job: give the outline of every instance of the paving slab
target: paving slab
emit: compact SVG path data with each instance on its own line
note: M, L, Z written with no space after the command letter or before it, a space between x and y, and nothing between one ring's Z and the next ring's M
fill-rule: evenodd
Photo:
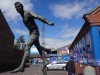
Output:
M8 71L0 73L0 75L43 75L43 71L41 71L42 69L42 64L37 65L39 66L33 65L35 66L29 65L29 67L26 67L24 72L10 73L12 71ZM60 70L49 70L48 72L47 70L47 75L66 75L66 71Z

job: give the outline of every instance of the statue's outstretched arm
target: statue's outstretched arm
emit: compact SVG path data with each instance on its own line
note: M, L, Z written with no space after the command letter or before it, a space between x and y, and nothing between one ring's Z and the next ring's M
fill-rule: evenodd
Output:
M36 13L30 11L30 14L36 19L38 19L43 22L49 25L53 26L55 24L53 22L49 22L48 20L41 16L36 14Z

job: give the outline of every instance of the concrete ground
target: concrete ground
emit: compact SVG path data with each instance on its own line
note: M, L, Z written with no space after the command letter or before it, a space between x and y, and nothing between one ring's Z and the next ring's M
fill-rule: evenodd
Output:
M34 65L34 66L28 64L28 65L29 66L25 67L25 71L23 73L21 72L14 73L10 73L10 71L1 72L0 75L43 75L43 72L41 71L42 69L42 64L37 65L39 66ZM48 72L47 70L47 75L66 75L66 71L60 70L49 70Z

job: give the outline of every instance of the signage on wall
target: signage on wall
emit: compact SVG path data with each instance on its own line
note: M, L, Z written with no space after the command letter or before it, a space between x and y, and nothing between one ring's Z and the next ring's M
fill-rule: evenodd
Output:
M64 60L68 60L69 56L68 54L66 55L62 55L62 59Z
M67 47L63 47L62 50L62 55L70 54L69 53L69 49Z
M58 57L50 57L50 62L52 62L58 60Z
M57 54L49 54L49 56L57 56Z

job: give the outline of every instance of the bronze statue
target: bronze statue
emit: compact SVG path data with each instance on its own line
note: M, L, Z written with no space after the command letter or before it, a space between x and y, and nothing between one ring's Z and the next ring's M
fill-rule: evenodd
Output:
M39 52L39 53L42 58L42 61L44 59L45 62L44 63L43 70L45 68L48 63L46 59L44 58L43 58L41 46L40 48L39 38L39 34L40 36L39 32L37 24L36 24L34 19L37 19L51 26L52 26L55 24L46 20L48 19L43 18L45 17L40 16L33 12L29 11L25 11L23 5L19 2L15 2L15 5L14 3L17 12L20 14L23 20L23 22L28 29L30 33L30 36L28 41L24 49L24 54L22 60L22 61L19 67L12 71L11 73L14 73L19 71L23 72L24 70L23 65L24 67L25 62L29 56L30 54L30 49L33 45L34 44Z

